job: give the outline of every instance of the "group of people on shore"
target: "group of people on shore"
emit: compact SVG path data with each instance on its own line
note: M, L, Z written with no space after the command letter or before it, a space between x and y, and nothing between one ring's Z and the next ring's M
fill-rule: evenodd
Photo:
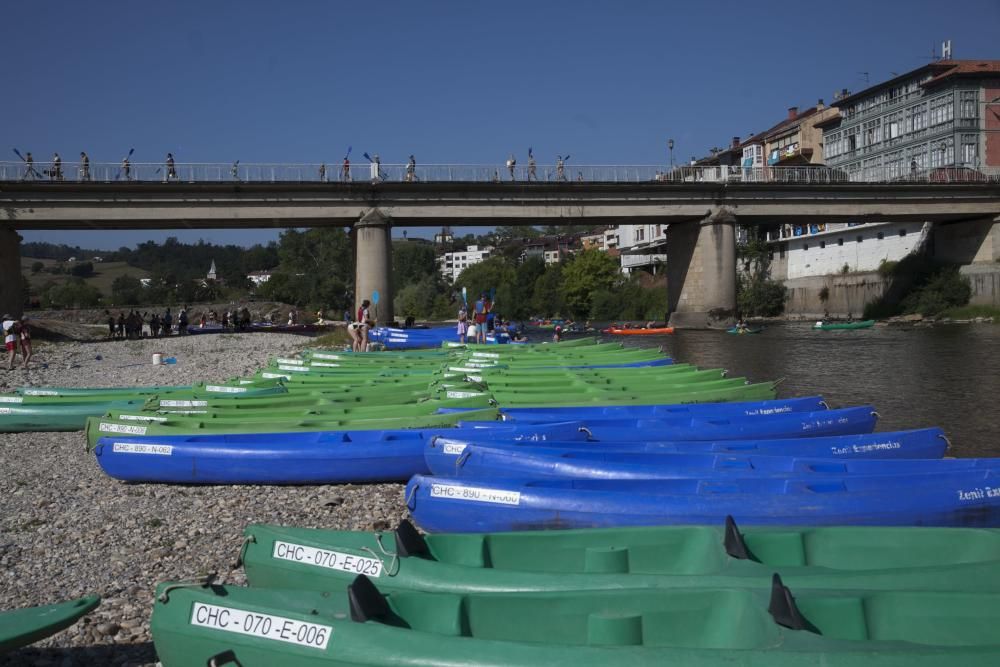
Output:
M104 312L108 327L108 340L133 340L150 337L155 338L171 336L174 332L174 317L169 307L161 315L155 312L141 312L130 309L127 315L121 310L116 318L108 309ZM176 334L181 335L187 334L188 316L186 306L177 314L176 323Z
M354 321L347 325L347 330L352 342L352 351L357 352L366 352L370 350L369 332L376 324L370 311L371 303L368 299L364 299L356 312Z
M511 324L494 311L494 304L488 293L483 292L478 300L474 303L471 318L467 306L463 304L458 312L457 333L459 342L463 344L467 342L486 344L488 333L506 333L515 341L525 340L521 328L511 330Z
M22 358L23 369L28 370L28 364L33 355L32 346L31 328L28 317L15 318L5 313L0 321L7 355L7 371L13 370L17 363L17 358L19 351Z

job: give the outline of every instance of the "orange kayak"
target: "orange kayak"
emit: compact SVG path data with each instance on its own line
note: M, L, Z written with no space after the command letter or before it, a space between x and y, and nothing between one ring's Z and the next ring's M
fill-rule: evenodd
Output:
M674 333L674 327L644 328L637 328L621 329L612 327L604 330L603 333L618 335L665 335Z

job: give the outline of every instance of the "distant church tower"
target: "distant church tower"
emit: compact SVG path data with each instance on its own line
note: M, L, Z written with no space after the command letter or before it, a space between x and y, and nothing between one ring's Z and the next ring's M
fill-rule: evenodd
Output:
M213 259L207 276L207 280L213 280L213 281L217 279L217 275L216 266Z

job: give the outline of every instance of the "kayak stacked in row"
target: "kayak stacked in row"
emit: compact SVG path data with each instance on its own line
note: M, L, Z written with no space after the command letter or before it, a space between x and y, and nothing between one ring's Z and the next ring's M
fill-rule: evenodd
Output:
M310 666L330 665L616 665L824 665L831 666L994 665L1000 656L995 626L1000 619L1000 530L941 528L740 528L729 516L719 525L536 532L421 535L405 520L395 531L368 533L249 525L240 555L248 586L219 585L207 580L159 585L150 626L157 654L164 667L211 664Z
M489 374L508 393L531 390L531 372L549 374L542 385L564 386L562 397L542 394L535 401L563 411L562 404L586 403L597 392L612 393L620 406L633 405L642 397L627 393L619 374L637 363L663 364L670 361L656 351L624 351L618 346L592 345L586 349L572 346L554 353L551 347L505 355L490 352L443 350L385 355L357 355L314 351L297 358L279 358L261 374L263 381L279 376L289 391L284 395L259 399L240 396L198 400L151 398L140 411L115 410L87 422L87 439L106 473L123 480L195 483L324 483L407 479L413 475L430 472L425 463L425 442L441 436L509 441L596 438L609 440L628 432L637 440L645 430L671 427L678 434L692 410L679 405L672 414L661 404L659 418L640 420L630 417L598 423L543 415L533 423L521 415L522 423L495 421L498 414L484 374ZM703 395L722 371L699 371L688 366L667 364L627 370L646 373L644 383L672 378L669 391L679 400ZM734 393L757 391L740 380L729 380ZM520 385L511 379L525 373Z

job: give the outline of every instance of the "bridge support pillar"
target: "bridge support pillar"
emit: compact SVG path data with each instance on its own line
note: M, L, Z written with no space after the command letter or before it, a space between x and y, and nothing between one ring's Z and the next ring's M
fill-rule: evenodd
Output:
M0 315L5 313L15 316L21 316L24 300L22 292L22 280L20 250L21 237L15 230L0 225L0 311Z
M713 209L703 220L681 223L671 223L667 229L667 260L668 304L671 312L670 325L679 328L710 328L718 326L729 326L735 316L736 306L736 246L735 237L736 217L729 209Z
M372 316L381 326L394 320L391 272L391 223L376 207L364 214L354 225L352 231L355 253L355 312L364 299L369 299L373 304L370 310ZM378 297L377 305L373 296L377 291Z

